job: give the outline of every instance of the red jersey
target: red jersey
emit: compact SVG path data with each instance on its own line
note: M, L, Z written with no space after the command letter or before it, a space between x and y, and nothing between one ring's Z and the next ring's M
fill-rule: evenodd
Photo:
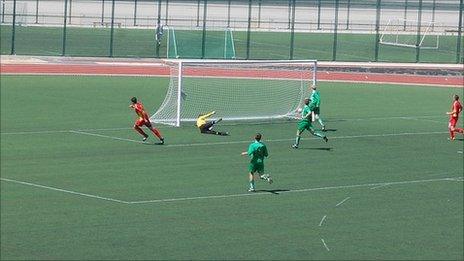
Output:
M144 107L142 103L140 102L136 102L138 103L133 104L133 108L134 108L136 114L141 118L147 121L149 120L149 116L148 115L144 109Z
M452 112L453 112L450 116L451 119L455 119L457 120L461 111L462 111L462 107L463 108L459 101L457 101L457 100L453 102L452 108Z

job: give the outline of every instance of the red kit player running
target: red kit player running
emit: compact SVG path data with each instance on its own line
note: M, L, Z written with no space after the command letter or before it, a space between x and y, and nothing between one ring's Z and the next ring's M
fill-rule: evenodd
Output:
M463 108L460 102L459 103L459 98L458 94L453 96L454 101L452 105L451 112L447 112L448 115L450 115L449 125L448 125L450 136L449 140L454 140L455 138L455 132L460 132L458 133L464 134L464 132L463 128L456 128L456 127L458 120L459 115Z
M149 117L144 108L143 104L140 102L138 102L136 97L132 97L131 100L132 104L128 106L134 109L139 118L136 121L133 127L136 132L140 133L143 137L143 141L147 141L146 140L149 136L142 130L141 126L145 126L149 128L153 133L153 134L157 136L160 141L161 144L164 144L164 139L158 129L154 128L149 120Z

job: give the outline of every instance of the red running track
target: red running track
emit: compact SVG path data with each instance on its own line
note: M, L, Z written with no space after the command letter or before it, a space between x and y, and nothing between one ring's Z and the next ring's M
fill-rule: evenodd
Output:
M54 75L116 75L151 76L169 76L169 67L160 65L156 66L152 65L115 65L107 64L103 65L95 64L0 64L0 70L2 74L20 74L29 75L33 74ZM426 85L452 87L458 87L462 88L464 80L462 76L433 76L368 73L340 72L318 72L318 80L323 81L356 82L382 83L397 84ZM238 70L214 69L206 68L204 69L192 69L184 71L186 75L212 77L262 78L299 78L301 75L286 71L262 71Z

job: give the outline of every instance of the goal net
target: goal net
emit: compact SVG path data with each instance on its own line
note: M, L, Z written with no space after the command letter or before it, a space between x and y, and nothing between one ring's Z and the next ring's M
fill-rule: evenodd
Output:
M386 25L381 31L380 44L393 46L414 48L427 49L439 49L439 34L432 32L435 26L435 22L425 22L421 23L420 31L419 42L417 37L418 29L418 22L413 20L396 19L394 20L389 20Z
M172 27L168 27L167 50L167 58L171 59L182 58L189 58L193 59L196 58L235 59L236 57L233 33L229 28L222 30L210 30L206 31L204 40L202 30L178 30ZM203 52L203 40L205 44L204 49L204 55Z
M179 126L184 122L194 122L199 115L212 111L216 111L216 116L228 121L259 120L297 117L297 109L302 106L304 98L310 97L309 86L316 83L317 61L231 61L227 62L221 61L199 61L193 62L185 61L169 62L170 70L170 83L164 101L155 114L151 116L150 121L157 123Z

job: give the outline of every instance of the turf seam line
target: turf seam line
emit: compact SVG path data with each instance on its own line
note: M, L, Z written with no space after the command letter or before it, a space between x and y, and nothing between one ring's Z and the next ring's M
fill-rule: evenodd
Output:
M319 224L319 227L322 226L322 225L325 220L327 216L328 215L324 215L321 220Z
M346 198L342 200L342 201L335 205L337 206L334 207L337 207L341 205L349 199L351 198L349 197Z
M327 251L331 251L330 250L324 240L324 239L321 238L321 240L323 244Z
M78 195L86 197L94 198L102 200L115 202L120 203L129 203L126 201L124 201L111 198L94 195L90 194L73 191L54 187L37 184L28 182L21 181L5 178L0 178L0 180L19 184L25 185L42 188L72 194Z

